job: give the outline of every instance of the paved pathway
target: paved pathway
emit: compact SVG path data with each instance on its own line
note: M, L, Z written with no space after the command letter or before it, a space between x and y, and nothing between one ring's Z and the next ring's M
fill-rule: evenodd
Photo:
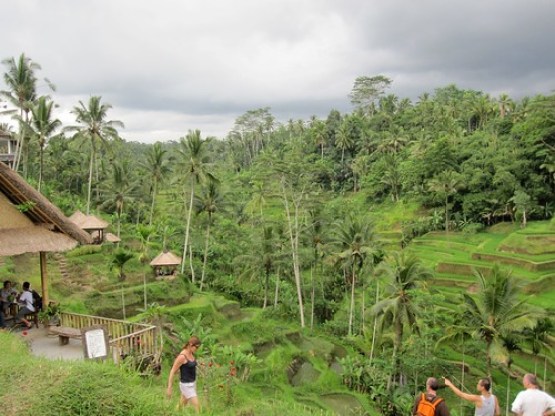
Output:
M83 348L81 340L75 339L70 339L68 344L63 346L59 344L59 339L57 335L49 335L47 330L41 326L40 328L33 327L31 330L16 330L19 336L21 336L30 346L31 351L33 355L51 359L74 360L84 360L84 355Z

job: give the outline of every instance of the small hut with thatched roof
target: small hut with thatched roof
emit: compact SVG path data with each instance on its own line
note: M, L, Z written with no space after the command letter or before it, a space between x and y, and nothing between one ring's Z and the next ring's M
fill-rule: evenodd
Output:
M55 206L45 197L32 187L14 171L4 163L0 163L0 256L12 256L27 253L40 253L40 261L41 281L43 304L48 305L48 286L46 264L46 252L61 252L69 250L80 244L91 244L91 236L73 223Z
M117 236L111 233L106 233L104 238L105 240L105 241L116 244L117 243L121 242L121 239Z
M154 272L156 276L175 276L178 266L181 264L182 258L168 251L164 251L155 258L149 264L154 268Z
M105 221L93 215L86 215L78 210L69 217L69 219L82 229L89 233L92 238L93 244L102 244L105 239L105 230L109 224Z

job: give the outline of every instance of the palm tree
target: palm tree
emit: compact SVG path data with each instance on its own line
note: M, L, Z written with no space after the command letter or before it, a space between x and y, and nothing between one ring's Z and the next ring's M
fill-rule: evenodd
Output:
M335 146L341 149L341 164L343 164L344 158L345 150L350 149L354 146L354 141L350 134L349 127L348 123L344 120L339 127L338 131L337 131L335 139Z
M133 258L133 254L123 249L117 249L114 253L112 258L111 267L116 267L118 271L118 278L121 283L122 312L123 318L125 321L126 317L125 305L124 288L123 283L125 279L125 275L123 271L124 266L127 262Z
M336 252L332 257L333 261L342 265L343 269L350 273L351 292L350 311L349 315L348 334L352 336L356 279L357 279L357 273L361 271L364 265L367 260L372 263L377 252L377 248L376 237L372 226L370 222L349 217L342 223L337 224L331 244L335 247Z
M113 107L109 104L102 104L100 96L91 96L87 105L80 101L78 106L74 107L72 112L76 117L76 121L80 126L69 126L64 130L76 132L74 138L82 138L89 141L91 149L90 154L89 175L87 197L87 206L86 210L87 216L90 212L91 195L92 187L93 168L95 165L95 161L98 143L103 144L107 142L110 138L116 138L118 134L116 127L124 128L124 124L120 121L114 120L106 120L108 110Z
M283 256L278 248L279 244L275 238L274 227L270 225L263 227L262 237L256 237L256 242L252 245L253 251L252 253L240 255L234 259L234 263L241 265L243 270L241 274L246 277L254 278L264 276L263 287L264 292L263 309L267 308L268 302L268 297L270 277L276 266L283 260Z
M492 359L500 362L505 361L507 354L506 348L503 347L503 339L516 332L532 327L539 316L539 312L528 304L526 299L520 297L521 293L519 284L510 271L501 270L497 264L488 275L479 270L475 270L478 286L478 292L476 298L464 293L464 319L466 323L472 330L474 335L486 343L486 355L487 373L490 378Z
M29 128L39 144L40 156L38 190L40 193L43 174L44 149L47 142L61 125L61 121L58 119L52 119L52 110L54 103L44 96L41 96L36 104L31 107L32 118L29 124Z
M195 197L195 202L197 214L206 213L208 217L207 221L203 262L201 277L200 290L203 290L208 253L211 226L213 221L213 216L218 210L222 208L223 202L223 196L219 191L217 182L211 181L208 184L206 189L202 192L200 196Z
M534 374L537 374L537 367L538 355L544 350L544 370L543 379L544 383L548 380L546 379L547 361L547 352L551 351L554 346L552 341L554 336L555 328L554 322L547 318L539 320L532 328L527 328L523 331L524 341L530 346L534 359Z
M213 181L217 181L214 175L208 171L208 163L205 151L205 144L208 140L202 140L200 129L193 131L189 131L186 137L181 139L179 152L181 159L179 163L179 167L183 176L189 180L190 192L190 200L187 215L187 219L183 252L183 259L181 273L184 273L188 247L191 218L193 207L195 191L195 185L206 180Z
M327 130L326 125L323 121L319 120L315 120L311 128L311 135L313 140L316 145L320 147L321 151L321 158L324 159L324 147L326 143L327 135Z
M448 326L445 335L438 340L436 344L436 348L441 344L461 345L462 349L461 380L461 390L465 390L465 376L466 364L465 360L466 354L466 342L471 339L472 335L471 329L465 324L464 319L459 316L455 320L454 324ZM460 399L459 404L461 409L459 413L463 414L463 406L464 400Z
M428 182L428 187L430 191L436 193L438 198L444 198L445 202L445 232L449 232L449 197L457 192L462 187L462 183L458 174L453 171L444 171L435 177Z
M112 207L115 211L118 222L117 229L117 234L120 238L121 230L121 220L126 204L134 200L132 199L137 187L131 175L129 164L126 161L121 163L114 163L113 168L112 175L109 181L106 182L106 187L102 190L108 198L101 204L101 208Z
M152 200L150 209L149 220L149 225L152 225L153 216L156 198L158 193L158 187L169 174L171 170L170 168L169 161L166 157L167 150L163 149L161 143L157 142L147 150L146 159L143 163L143 166L146 170L151 182L151 196Z
M28 123L29 119L29 113L36 98L36 87L37 79L35 75L35 71L40 69L40 65L34 62L22 53L17 60L12 57L1 62L7 67L7 71L4 75L4 81L8 88L8 91L1 91L0 94L19 110L20 128L20 132L17 144L15 159L14 170L18 170L25 143L25 139L23 126L23 122Z
M411 330L419 334L417 319L419 312L413 298L414 290L428 279L432 277L432 273L420 263L416 257L407 255L403 252L393 252L387 259L378 266L376 273L385 280L385 294L386 298L376 304L373 309L374 315L382 317L382 327L392 326L394 331L394 338L392 359L394 367L394 377L400 374L403 334L406 325Z

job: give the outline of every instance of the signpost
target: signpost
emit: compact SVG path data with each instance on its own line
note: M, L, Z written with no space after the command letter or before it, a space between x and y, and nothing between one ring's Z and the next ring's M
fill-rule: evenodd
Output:
M105 326L97 325L82 329L82 338L84 350L84 355L86 359L99 360L104 360L108 356L109 350L109 338L107 330Z

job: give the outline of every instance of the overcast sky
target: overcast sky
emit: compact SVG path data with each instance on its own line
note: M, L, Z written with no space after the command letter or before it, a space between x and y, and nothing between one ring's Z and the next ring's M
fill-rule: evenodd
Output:
M190 129L200 129L204 136L224 136L233 126L235 119L248 110L268 106L279 121L306 119L313 114L323 118L333 109L352 111L348 96L356 76L384 74L394 80L390 92L416 100L420 94L454 83L463 88L481 90L496 96L504 92L515 98L538 93L549 94L555 89L555 0L354 0L128 0L0 0L0 59L16 57L23 53L42 66L38 78L48 77L58 88L51 95L60 106L56 115L66 124L74 124L71 108L95 94L113 106L108 118L124 121L126 128L120 132L123 138L145 142L180 139ZM39 93L47 92L43 82Z

